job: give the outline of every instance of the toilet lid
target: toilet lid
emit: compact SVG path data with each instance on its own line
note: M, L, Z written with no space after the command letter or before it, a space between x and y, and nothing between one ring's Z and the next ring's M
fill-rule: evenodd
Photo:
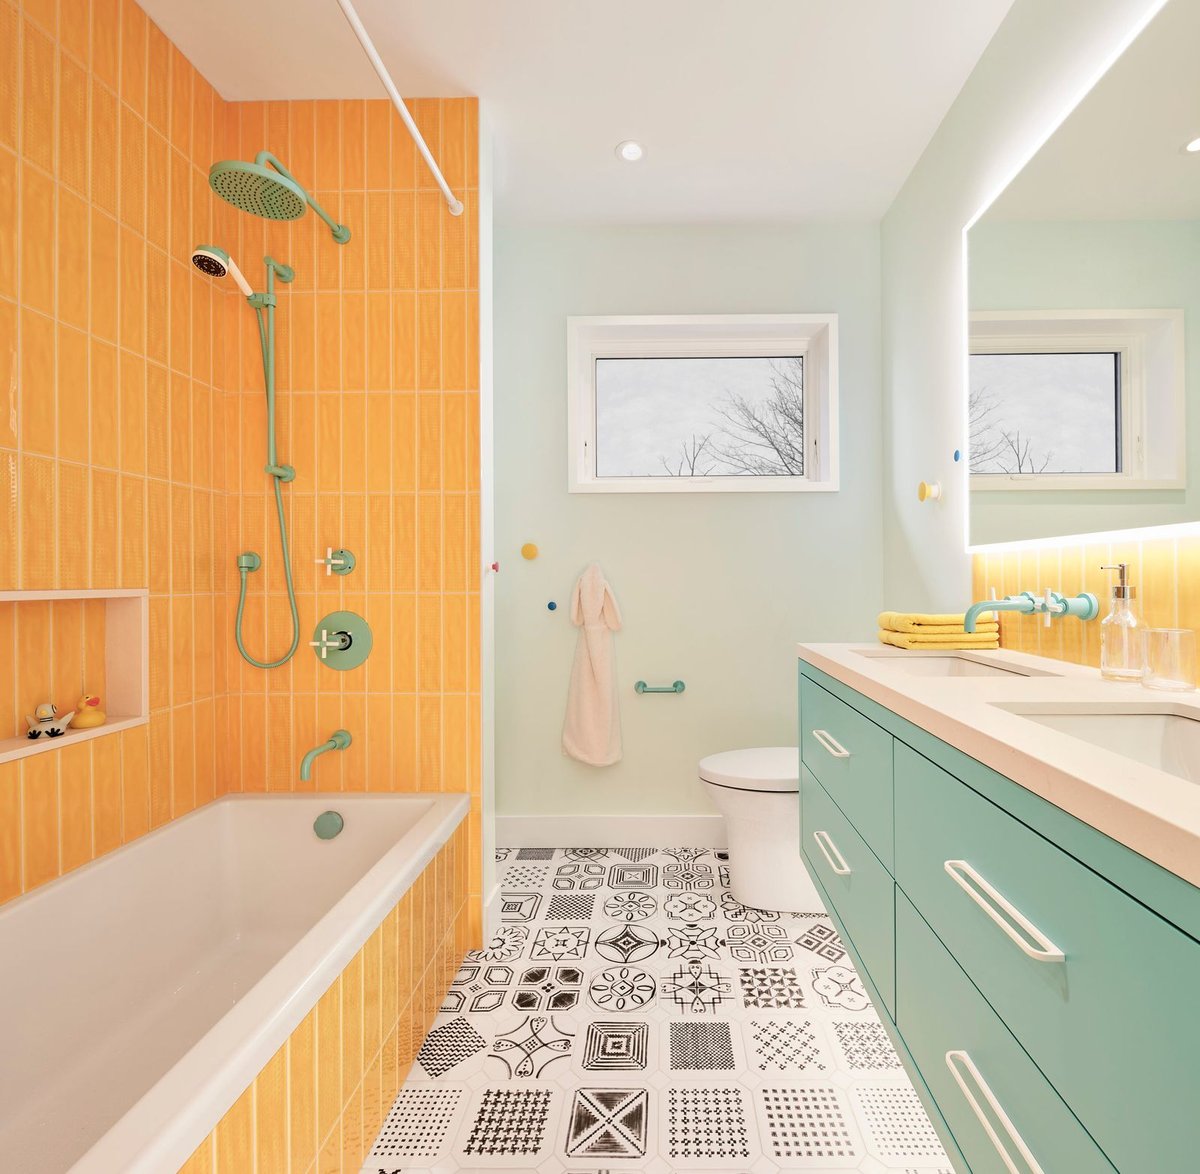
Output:
M703 758L699 764L699 776L703 781L730 788L751 791L780 792L796 792L799 788L799 750L795 747L760 747L723 752Z

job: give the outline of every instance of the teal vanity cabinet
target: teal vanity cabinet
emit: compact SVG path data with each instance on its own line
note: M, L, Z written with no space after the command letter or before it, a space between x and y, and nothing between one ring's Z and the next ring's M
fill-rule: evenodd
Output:
M857 962L953 1160L965 1172L1168 1174L1200 1169L1200 890L801 660L801 839L804 858Z

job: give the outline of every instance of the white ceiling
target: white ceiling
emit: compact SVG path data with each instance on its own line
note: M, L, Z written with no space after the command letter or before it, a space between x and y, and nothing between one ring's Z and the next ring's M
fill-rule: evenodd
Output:
M1200 5L1193 0L1171 0L1069 116L988 211L987 219L1079 219L1102 220L1200 218L1200 153L1186 154L1180 148L1200 135L1200 72L1195 61L1200 40Z
M875 220L887 209L1013 0L386 0L360 0L358 9L401 93L414 96L478 95L485 101L495 133L497 214L507 219L612 222ZM226 99L376 97L383 92L334 0L141 0L142 6ZM648 155L636 166L618 162L612 148L626 137L643 141Z

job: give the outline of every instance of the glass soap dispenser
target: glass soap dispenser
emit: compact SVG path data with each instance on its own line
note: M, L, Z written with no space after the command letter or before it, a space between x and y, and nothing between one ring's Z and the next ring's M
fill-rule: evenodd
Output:
M1101 623L1101 674L1105 679L1130 682L1141 680L1144 674L1144 625L1138 615L1135 600L1137 591L1128 584L1128 564L1120 563L1115 565L1103 565L1100 569L1118 571L1118 581L1112 587L1110 612Z

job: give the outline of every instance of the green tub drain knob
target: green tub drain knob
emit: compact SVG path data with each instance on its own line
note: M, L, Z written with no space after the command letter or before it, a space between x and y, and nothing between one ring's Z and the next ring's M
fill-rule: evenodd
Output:
M325 840L331 840L341 833L344 827L344 819L338 811L329 810L320 814L314 822L313 829L318 838Z

